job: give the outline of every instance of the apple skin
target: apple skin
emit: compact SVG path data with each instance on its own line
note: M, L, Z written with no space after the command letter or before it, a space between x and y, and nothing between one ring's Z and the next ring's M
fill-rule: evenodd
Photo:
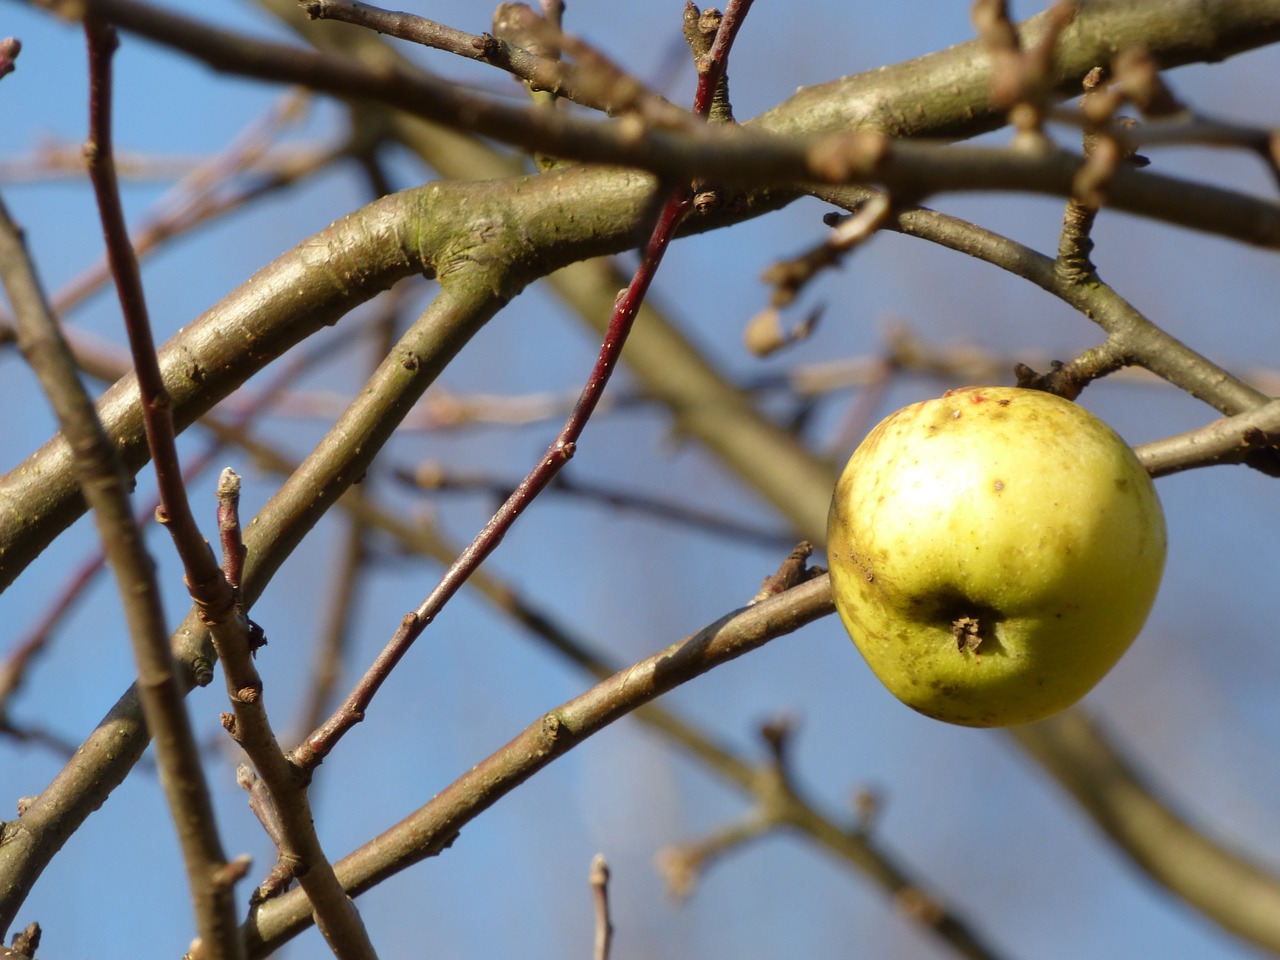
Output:
M1167 550L1163 512L1149 476L1125 441L1088 411L1055 395L1021 388L970 387L900 409L875 427L851 457L837 484L829 516L828 555L835 605L844 625L873 672L896 697L925 715L956 724L985 727L1027 723L1050 715L1077 701L1107 673L1139 633L1155 599Z

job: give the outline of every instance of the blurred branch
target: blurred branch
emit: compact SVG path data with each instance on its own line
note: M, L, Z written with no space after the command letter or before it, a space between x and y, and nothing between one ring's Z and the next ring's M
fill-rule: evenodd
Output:
M754 343L750 330L764 324L765 328L779 326L779 311L793 303L806 286L823 271L839 266L849 254L869 239L884 224L891 214L893 204L889 195L873 191L856 210L838 223L823 242L815 245L799 256L775 262L764 271L761 280L772 288L767 309L751 321L746 341L757 356L767 355L773 349L763 349ZM810 323L800 326L806 333Z
M1006 382L1019 363L1048 369L1057 361L1041 348L1032 346L993 350L959 341L938 345L923 340L903 321L888 322L881 353L800 363L783 370L744 375L737 382L742 393L762 399L773 396L796 401L809 401L858 388L875 387L883 381L887 364L890 374L936 379L948 384ZM401 425L402 432L421 431L436 432L489 427L516 427L566 416L572 408L577 392L541 392L525 394L455 393L437 383ZM446 470L437 462L426 462L415 468L400 468L400 479L428 490L485 490L504 497L513 486L498 479ZM273 409L274 417L324 418L336 415L350 400L346 394L297 390L283 398ZM623 388L612 393L602 401L599 410L620 411L661 404L661 400L640 390ZM1266 394L1280 393L1280 369L1253 367L1244 369L1242 379ZM1109 374L1113 381L1146 388L1167 386L1164 381L1140 367L1122 367ZM253 401L254 394L246 389L222 405L231 412ZM567 477L561 477L552 488L577 487L573 492L594 497L594 492ZM592 261L590 268L608 267L604 262Z
M793 725L789 717L763 725L760 733L770 751L770 760L756 767L755 803L745 815L697 840L659 850L655 857L655 864L666 880L668 892L675 899L684 899L691 894L701 874L710 863L749 842L790 824L789 812L799 801L792 784L786 756L787 742L793 732Z
M595 930L593 960L609 960L613 929L609 911L608 888L610 873L606 860L602 854L597 854L592 860L589 873L589 880L592 890L595 915Z
M333 694L341 675L342 657L353 627L356 608L367 579L368 527L358 517L350 517L338 555L332 567L328 599L313 658L312 679L306 686L305 702L289 742L296 744L322 722L331 705ZM406 287L402 283L391 292L388 307L375 317L370 329L374 373L378 362L393 350L401 321ZM351 497L364 497L371 490L374 474L371 470L358 488L352 488L347 494ZM381 187L379 174L372 168L369 172L369 187L375 191Z
M296 744L321 723L332 706L331 702L342 672L342 656L352 629L360 589L367 574L366 562L369 555L366 525L357 518L349 518L336 556L330 567L322 625L317 636L311 671L311 682L306 685L305 701L289 742ZM353 488L349 496L362 498L364 490Z
M126 160L123 171L118 152L114 153L117 179L127 174L181 179L148 211L129 239L136 257L141 258L161 250L164 244L223 217L270 193L293 185L349 154L354 144L324 150L314 149L271 158L268 153L271 140L301 113L306 97L296 89L282 96L266 113L247 126L223 151L212 157L159 166L147 158ZM105 257L69 281L51 297L55 314L62 317L112 280L110 267ZM62 153L43 147L31 163L43 175L61 167L80 176L86 172L86 161L81 145L76 145L72 154L70 146ZM82 335L74 344L78 363L93 375L112 380L119 376L101 376L106 365L101 359L88 363ZM232 191L231 183L235 176L251 172L261 174L258 180ZM0 181L18 173L0 162ZM0 309L0 335L10 320Z
M547 487L547 491L586 501L593 501L617 510L633 511L669 522L684 529L698 529L716 536L767 548L786 548L795 541L786 531L773 531L723 515L690 507L673 501L621 489L617 487L581 481L562 474ZM399 469L393 472L397 480L428 492L480 493L490 498L502 500L509 496L515 485L495 477L448 471L439 463L429 462L412 469Z
M1156 882L1230 931L1267 950L1280 952L1280 886L1275 875L1195 830L1152 790L1097 726L1081 711L1071 710L1039 723L1009 729L1011 737L1067 790L1102 831Z
M50 139L36 144L28 153L0 157L0 183L27 183L56 181L77 182L85 177L85 159L78 143ZM168 184L177 182L180 189L201 186L186 182L211 161L207 154L174 154L117 150L117 174L122 182ZM320 158L330 153L330 147L317 144L271 147L244 165L240 173L266 180L275 180L295 177L298 171L314 167ZM282 100L296 99L296 91L282 95Z

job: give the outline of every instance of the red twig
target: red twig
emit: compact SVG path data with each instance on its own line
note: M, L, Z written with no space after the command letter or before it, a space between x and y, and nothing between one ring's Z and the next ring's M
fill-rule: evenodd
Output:
M104 61L91 71L90 126L93 134L84 147L88 169L99 207L109 263L117 289L142 402L142 415L155 470L161 504L155 516L168 526L193 591L202 588L216 591L223 578L191 512L176 449L176 435L172 418L172 401L161 374L137 261L129 237L119 192L113 154L111 73L108 62L117 42L112 31L109 39L90 45L91 53L98 51L91 62ZM88 21L91 32L100 28Z
M515 521L575 454L578 440L591 417L618 362L635 317L666 250L689 205L691 190L686 184L672 191L663 204L630 285L618 296L597 360L575 407L560 432L539 461L446 572L435 588L415 610L405 616L395 634L336 711L295 750L290 758L302 769L310 769L321 762L347 730L362 720L370 701L412 644L480 565L496 548ZM705 118L726 70L729 47L752 0L730 0L706 65L700 66L694 100L694 111Z
M81 490L96 514L104 545L114 567L129 626L139 679L138 693L149 730L154 739L162 783L182 849L198 930L210 960L244 957L243 942L236 931L231 891L238 867L228 863L221 847L202 768L179 687L178 672L169 644L153 570L130 512L123 469L83 387L79 384L68 352L42 294L37 294L39 302L25 301L31 315L26 322L37 341L31 363L47 381L60 424L81 470ZM141 308L141 288L127 242L110 151L112 56L117 45L114 31L90 17L85 24L89 58L90 96L90 137L85 149L113 264L117 268L122 306L126 313ZM11 294L16 316L23 301Z
M695 92L693 112L700 116L708 116L717 88L726 76L729 52L744 19L754 0L729 0L724 12L706 64L699 69L699 81Z
M243 541L238 508L241 483L240 477L229 468L225 468L220 475L217 487L217 522L222 553L222 569L228 583L234 590L239 590L247 551Z

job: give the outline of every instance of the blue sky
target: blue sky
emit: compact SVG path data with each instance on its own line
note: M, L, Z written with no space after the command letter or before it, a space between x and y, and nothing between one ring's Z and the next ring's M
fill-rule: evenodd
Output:
M709 871L689 903L671 903L652 864L656 849L702 836L745 812L745 801L630 720L587 743L477 819L445 855L410 869L358 901L383 955L585 957L592 932L587 866L598 851L612 863L616 957L948 956L858 876L813 847L782 834L745 847ZM912 714L879 688L832 617L687 685L666 702L749 755L762 755L753 730L778 713L799 719L794 762L800 784L829 810L846 811L851 790L870 786L885 798L876 836L1010 957L1151 957L1229 960L1256 954L1153 887L1000 732L954 729ZM1211 835L1280 866L1280 767L1276 763L1274 587L1280 568L1280 511L1271 480L1231 466L1159 481L1171 532L1168 573L1153 616L1131 652L1086 702L1170 798ZM1093 326L1034 288L980 263L897 236L880 236L806 296L828 308L812 340L764 362L741 347L741 328L766 298L759 271L822 235L821 205L810 201L746 226L676 243L654 293L724 368L743 377L880 350L888 323L902 319L929 342L1068 357L1099 339ZM363 723L319 773L315 805L323 843L337 857L400 819L547 709L580 692L588 681L464 593L420 641ZM548 498L522 519L492 561L494 569L621 662L638 660L744 602L778 561L775 553L565 499ZM45 926L45 955L105 959L185 950L192 926L162 797L153 775L137 771L55 860L19 917ZM1103 277L1166 329L1237 373L1280 366L1273 255L1108 212L1095 232ZM822 0L799 14L781 4L759 3L746 22L730 69L737 115L744 120L808 84L938 49L971 36L964 4L843 4ZM144 271L158 338L170 335L267 261L368 199L358 172L346 166L168 247ZM216 75L127 36L118 57L118 146L149 155L200 156L220 149L281 95L279 89ZM572 476L668 496L776 528L781 522L707 458L671 436L666 418L645 410L603 415L587 429ZM85 132L84 50L79 32L19 2L0 2L0 31L25 43L17 72L0 81L1 161L25 158L47 141L78 145ZM593 335L537 287L515 300L444 374L443 384L462 393L570 392L580 387L596 348ZM130 682L133 663L106 580L85 598L13 707L14 717L80 741ZM329 524L287 564L254 614L272 641L259 659L279 729L296 713L295 665L310 652L341 528ZM83 181L0 182L8 207L24 225L48 289L56 290L101 254L92 196ZM668 70L678 46L678 5L571 3L566 24L681 102L693 86L689 69ZM515 478L542 452L555 424L457 434L407 432L386 455L395 466L429 459ZM1267 51L1170 74L1177 90L1201 109L1252 122L1280 125L1270 86L1280 62ZM1135 444L1211 421L1211 410L1160 386L1130 382L1093 386L1082 400ZM435 583L435 567L385 550L364 599L348 662L359 670ZM0 470L9 470L48 436L52 423L15 354L0 353L0 405ZM41 615L48 591L93 543L83 521L0 598L1 650ZM1041 198L943 197L935 204L1047 251L1055 245L1061 204ZM208 764L228 851L253 854L258 876L272 856L234 783L235 757L225 750ZM1275 187L1251 158L1186 148L1156 154L1156 168L1271 195ZM60 765L49 752L0 739L0 805L41 790ZM481 498L401 498L403 510L434 511L456 539L468 539L489 514ZM262 429L287 452L301 457L325 430L323 419L277 416ZM250 5L202 3L200 15L225 26L289 38ZM365 365L345 354L303 382L307 390L351 395ZM342 132L341 111L316 102L290 143L333 142ZM117 339L119 322L111 296L98 296L69 319L79 328ZM264 503L278 481L234 450L221 459L246 476L245 511ZM475 33L488 25L486 4L433 3L430 16ZM224 697L218 683L189 700L196 727L213 742ZM953 385L908 377L889 389L881 413ZM167 542L153 539L174 623L186 610ZM424 60L441 73L506 89L487 73L434 54ZM169 185L129 183L125 209L139 218ZM428 174L400 156L390 166L397 188L419 184ZM825 406L814 434L829 437L844 406ZM323 943L308 932L291 955L318 955ZM195 488L211 504L212 477Z

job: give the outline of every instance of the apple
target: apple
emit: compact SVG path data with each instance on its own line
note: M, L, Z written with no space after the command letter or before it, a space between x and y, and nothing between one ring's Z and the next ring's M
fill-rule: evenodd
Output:
M1165 521L1152 481L1130 448L1110 427L1076 404L1048 393L1021 388L970 387L900 409L876 426L852 455L837 484L829 514L828 557L835 604L844 625L873 672L895 696L920 713L951 723L981 727L1020 724L1044 718L1076 702L1109 671L1140 631L1154 601L1167 554Z

